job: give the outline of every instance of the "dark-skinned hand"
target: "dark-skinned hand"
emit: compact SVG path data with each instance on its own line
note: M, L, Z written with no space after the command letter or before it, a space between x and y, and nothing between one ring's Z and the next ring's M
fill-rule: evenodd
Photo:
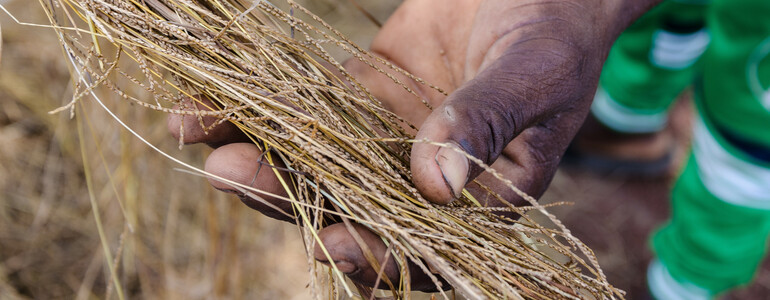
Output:
M388 78L355 59L346 62L344 67L389 109L418 127L417 138L443 143L453 143L492 167L529 195L539 197L550 183L563 153L587 115L603 62L613 41L628 24L653 5L655 0L626 1L578 0L551 1L537 0L406 0L390 18L375 38L371 51L419 77L449 92L448 97L404 76L397 76L434 107L433 111ZM168 121L170 131L177 139L181 134L180 123L184 122L184 143L206 143L216 148L206 161L205 171L277 195L287 195L274 172L258 172L261 152L231 124L225 123L204 135L196 117L171 115ZM411 152L411 167L415 185L426 199L438 204L450 203L465 187L481 199L487 199L478 188L468 182L476 178L515 205L524 204L523 200L497 180L460 154L428 144L416 143ZM365 259L361 249L344 224L340 223L324 228L319 234L338 268L359 284L374 286L378 274ZM270 197L264 198L270 205L242 196L242 202L273 218L292 221L275 207L291 213L291 203ZM377 258L383 261L387 249L381 240L362 226L353 226ZM433 291L436 285L411 264L413 290ZM399 280L399 267L392 258L386 262L385 274L393 283ZM225 191L234 191L227 183L211 180L213 187ZM316 259L327 264L329 259L317 248ZM490 197L485 204L491 206L504 205ZM208 126L217 120L209 117L204 119Z

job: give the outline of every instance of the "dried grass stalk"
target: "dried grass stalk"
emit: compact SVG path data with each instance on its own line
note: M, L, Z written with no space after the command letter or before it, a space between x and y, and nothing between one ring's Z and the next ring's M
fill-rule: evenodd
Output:
M289 0L287 12L267 1L233 0L39 0L59 35L77 78L74 100L59 110L71 109L86 96L101 101L94 89L107 88L124 100L151 109L177 114L210 115L235 124L251 136L270 162L282 161L290 168L291 182L283 182L302 228L308 251L317 243L316 231L328 225L323 216L334 216L365 225L384 239L400 266L412 259L425 271L434 270L468 298L559 299L591 298L600 299L621 299L623 294L608 283L591 251L546 210L489 167L484 167L533 204L529 207L484 208L468 192L451 206L436 206L423 199L412 184L408 163L411 145L418 142L403 128L404 121L384 108L326 50L336 46L414 92L390 74L402 73L427 86L423 81L361 49L303 7ZM174 110L169 107L200 95L215 101L213 111ZM401 282L391 283L392 295L397 298L409 298L409 272L403 269ZM352 292L335 267L330 274L342 291ZM503 211L525 215L521 220L510 220L495 213ZM549 226L541 225L530 218L530 211L540 212ZM263 193L244 186L242 191L259 198ZM139 92L150 92L155 99L140 99ZM334 210L324 209L330 201Z

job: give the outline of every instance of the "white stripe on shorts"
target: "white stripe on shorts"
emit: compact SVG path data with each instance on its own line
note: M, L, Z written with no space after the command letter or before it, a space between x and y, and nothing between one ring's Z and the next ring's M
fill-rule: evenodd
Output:
M626 107L618 103L600 86L597 91L591 109L592 114L603 124L609 128L619 132L628 133L651 133L660 131L666 126L668 117L667 111L647 113L636 111Z
M710 42L710 37L706 29L702 29L696 32L688 34L684 34L674 33L662 30L656 31L653 36L653 47L650 53L650 61L655 65L661 68L675 70L684 69L694 64L697 60L706 50Z
M676 280L672 277L666 267L659 260L653 260L648 268L647 275L648 286L654 298L660 300L710 300L711 296L709 291L690 283L683 283Z
M703 119L697 118L694 129L693 150L698 168L700 178L706 188L715 196L723 201L739 206L766 210L770 209L770 168L751 163L732 154L723 147L712 134Z

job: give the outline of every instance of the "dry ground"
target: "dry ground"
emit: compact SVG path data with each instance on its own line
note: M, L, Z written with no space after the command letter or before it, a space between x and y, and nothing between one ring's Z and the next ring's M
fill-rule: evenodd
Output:
M267 219L247 209L235 199L213 191L203 179L173 170L178 166L142 145L88 101L78 108L77 118L70 121L68 113L53 115L46 114L71 98L70 80L62 53L51 30L15 25L7 15L0 15L3 32L3 50L0 68L0 254L0 299L30 298L45 299L116 299L116 288L112 286L94 212L100 217L106 244L112 257L120 253L118 273L123 291L129 298L170 299L309 299L307 263L296 228ZM650 254L645 243L648 233L666 218L668 181L642 181L613 177L600 177L579 171L559 172L544 201L574 201L576 205L557 209L573 231L595 250L612 282L630 293L631 299L636 299L643 287L644 268ZM176 143L167 137L163 116L131 107L115 106L130 123L155 144L185 161L201 166L208 149L194 146L177 151ZM336 5L334 0L314 0L311 7L329 20L342 20L334 24L365 46L371 39L373 28L349 7ZM25 22L46 23L36 0L0 1ZM734 294L734 299L761 299L770 292L770 268L765 267L753 285ZM383 19L398 1L360 1ZM91 181L93 203L87 188L87 177ZM686 130L680 129L681 142L686 142Z

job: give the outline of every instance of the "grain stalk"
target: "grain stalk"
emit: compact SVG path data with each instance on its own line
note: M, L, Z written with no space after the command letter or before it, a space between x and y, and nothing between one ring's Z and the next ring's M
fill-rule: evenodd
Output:
M131 126L120 121L100 98L97 91L107 91L136 106L176 114L214 117L237 125L265 154L266 162L283 162L289 169L288 181L278 175L289 196L284 198L230 182L255 200L269 195L291 202L309 253L320 240L316 234L334 219L363 224L384 240L401 267L411 261L440 285L434 271L468 298L551 299L622 299L622 292L609 285L592 252L542 206L493 169L454 146L416 139L408 133L415 127L384 108L327 50L333 48L340 49L391 79L429 107L409 86L395 78L398 73L428 88L444 92L358 46L295 1L286 0L287 11L268 1L232 0L40 0L71 62L76 82L73 100L58 111L72 110L78 102L93 99L130 131ZM414 143L428 143L461 152L530 203L531 207L484 208L468 191L450 206L434 205L422 197L412 183L408 156ZM409 298L410 272L402 270L401 282L388 282L393 298ZM189 108L188 100L210 99L215 106L207 110L174 109L174 105ZM350 296L354 290L332 262L330 276ZM540 225L531 217L534 211L546 216ZM312 274L324 274L315 263L311 263ZM517 221L505 217L506 213L524 216ZM503 198L476 181L492 197ZM154 99L143 99L138 95L149 92ZM189 169L211 176L186 164ZM360 287L360 293L374 295ZM123 294L116 281L116 292ZM141 137L152 149L158 149ZM440 293L448 300L450 293Z

